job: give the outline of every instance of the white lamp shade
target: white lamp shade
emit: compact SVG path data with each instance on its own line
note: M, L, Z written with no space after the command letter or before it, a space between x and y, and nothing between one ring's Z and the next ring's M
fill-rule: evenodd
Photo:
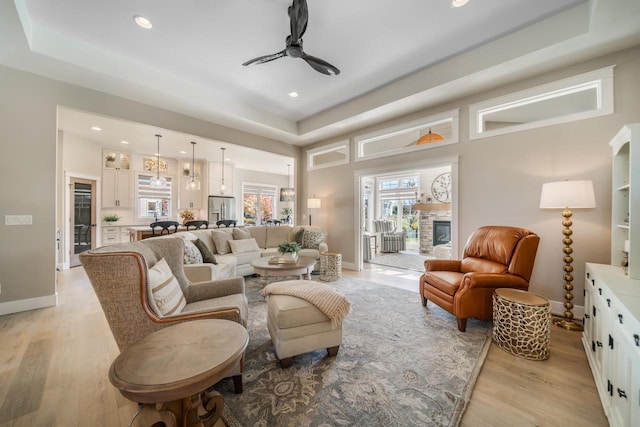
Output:
M309 198L307 201L307 207L310 209L320 208L321 206L321 199L315 198Z
M543 184L540 201L540 208L546 209L583 208L596 208L594 191L592 181L588 180L582 180L580 181L564 181L552 182Z

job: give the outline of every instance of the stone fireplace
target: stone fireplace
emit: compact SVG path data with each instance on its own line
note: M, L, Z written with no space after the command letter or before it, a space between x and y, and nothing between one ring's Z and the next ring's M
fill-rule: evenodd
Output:
M421 255L433 255L434 239L436 240L435 245L447 243L451 240L451 209L442 209L443 206L450 207L450 205L435 205L433 209L423 209L429 204L421 205L419 220L419 251ZM446 242L441 240L446 238Z

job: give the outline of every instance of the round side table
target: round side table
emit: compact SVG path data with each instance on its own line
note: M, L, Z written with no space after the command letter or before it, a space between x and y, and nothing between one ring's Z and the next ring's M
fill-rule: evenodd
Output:
M341 253L334 253L326 252L320 254L320 280L325 281L335 281L341 278L341 268L342 270Z
M248 333L242 325L232 321L217 319L207 319L179 323L159 330L124 349L111 365L109 376L111 383L128 399L143 405L132 421L132 425L201 426L209 427L214 425L221 413L224 400L218 392L206 390L230 374L243 355L248 343Z
M499 348L515 356L531 360L547 360L550 355L550 302L545 298L536 294L516 289L500 288L493 293L493 339Z

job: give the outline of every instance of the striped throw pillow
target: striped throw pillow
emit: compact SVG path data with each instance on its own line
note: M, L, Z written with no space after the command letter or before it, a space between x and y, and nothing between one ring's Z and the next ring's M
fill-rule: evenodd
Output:
M186 305L186 301L183 293L177 280L173 275L165 259L163 257L149 270L148 275L149 288L153 299L161 315L170 315L180 313Z

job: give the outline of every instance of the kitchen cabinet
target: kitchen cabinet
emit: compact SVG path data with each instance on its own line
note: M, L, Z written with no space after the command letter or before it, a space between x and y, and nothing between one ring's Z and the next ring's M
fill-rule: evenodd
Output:
M102 226L102 246L118 243L130 242L130 235L129 226L116 226L111 225L107 226Z
M616 266L587 263L586 268L584 329L582 340L604 410L612 427L632 426L632 420L640 420L640 280L632 279L625 275L621 267Z
M131 154L124 152L105 149L103 152L102 194L102 208L112 207L129 208L132 206L133 194L133 189L131 165Z

